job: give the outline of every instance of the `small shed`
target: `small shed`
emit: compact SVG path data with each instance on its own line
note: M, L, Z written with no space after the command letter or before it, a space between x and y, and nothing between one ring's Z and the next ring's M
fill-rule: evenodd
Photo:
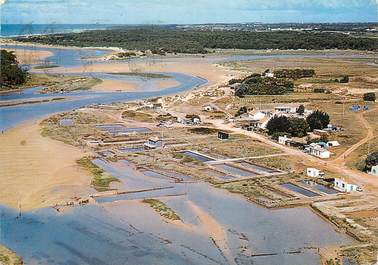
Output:
M321 171L321 170L314 168L307 168L306 171L307 176L312 177L323 177L325 175L324 172Z
M218 133L218 139L223 140L228 140L229 138L229 133L220 131Z
M161 139L155 138L151 138L147 140L144 144L144 148L147 149L155 149L162 148L163 146L163 141Z
M327 141L327 146L330 147L335 147L340 146L340 143L337 141L329 141L328 143Z

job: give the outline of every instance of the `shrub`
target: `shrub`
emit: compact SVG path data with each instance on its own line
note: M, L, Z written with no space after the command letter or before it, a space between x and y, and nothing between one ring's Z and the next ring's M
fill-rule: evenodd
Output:
M376 97L375 93L365 93L363 96L363 100L366 101L370 101L374 102L376 101Z

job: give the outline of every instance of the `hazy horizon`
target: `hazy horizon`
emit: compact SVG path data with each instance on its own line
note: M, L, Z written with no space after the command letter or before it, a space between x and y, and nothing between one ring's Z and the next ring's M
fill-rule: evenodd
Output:
M244 23L263 23L267 24L286 23L356 23L377 22L377 0L311 0L307 1L291 0L236 0L232 1L200 0L140 0L136 2L131 0L115 0L110 3L100 0L0 0L1 8L1 24L91 24L148 25L155 24L159 25L182 24Z

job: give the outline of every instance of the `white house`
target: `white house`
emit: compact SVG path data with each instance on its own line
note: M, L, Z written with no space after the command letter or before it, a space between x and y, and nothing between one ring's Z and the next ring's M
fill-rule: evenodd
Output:
M326 174L325 173L318 169L314 168L307 168L306 170L307 176L312 177L322 177Z
M369 174L376 176L378 176L378 165L376 165L372 167L370 173Z
M289 138L285 135L283 136L279 136L278 139L279 144L286 145L286 142L291 139Z
M329 141L328 143L327 141L327 146L330 147L335 147L340 146L340 143L337 141Z
M279 107L275 107L274 109L276 113L288 114L293 112L291 107L281 106L277 106Z
M337 178L335 178L334 183L334 188L342 192L355 192L360 190L358 186L354 184L348 183L344 180Z
M163 141L157 138L151 138L147 140L148 141L144 143L144 148L147 149L153 149L162 148L163 146Z
M321 158L325 159L330 158L331 154L331 152L314 143L313 143L307 148L306 148L311 155Z

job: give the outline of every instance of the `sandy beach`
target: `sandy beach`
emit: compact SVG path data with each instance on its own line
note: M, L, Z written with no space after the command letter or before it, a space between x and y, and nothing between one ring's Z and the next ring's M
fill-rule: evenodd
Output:
M41 136L39 123L32 122L27 123L5 132L1 136L0 167L2 170L0 185L1 192L0 197L1 202L9 207L18 208L21 203L22 210L28 210L48 206L67 201L73 197L87 194L91 191L90 187L91 177L88 173L77 166L76 160L84 156L85 153L73 147L46 137Z
M8 49L8 48L5 50L12 51L13 51L17 58L20 64L35 64L40 63L47 58L53 55L53 53L48 51L27 50L17 49Z

